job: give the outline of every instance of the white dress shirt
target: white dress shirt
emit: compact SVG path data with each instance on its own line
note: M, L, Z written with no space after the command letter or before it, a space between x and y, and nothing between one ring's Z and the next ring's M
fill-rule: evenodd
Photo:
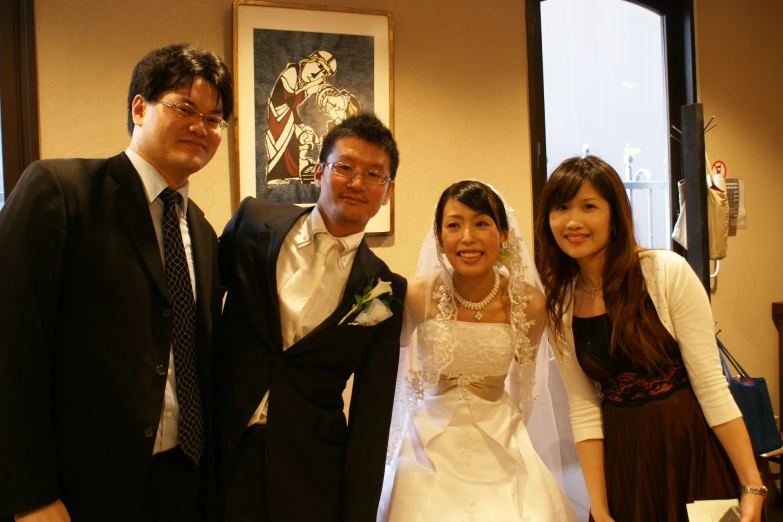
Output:
M154 228L157 238L162 262L164 262L162 223L163 203L157 196L169 186L156 169L128 147L125 152L138 173L144 187ZM169 357L168 372L165 390L164 401L155 442L153 449L153 454L171 449L177 445L178 431L179 409L176 392L176 379L174 363L173 350L170 350ZM176 206L184 248L187 259L194 299L196 294L194 262L192 244L186 217L189 182L176 190L182 196L181 205Z
M292 338L287 333L288 329L283 328L282 349L286 350L313 330L333 313L342 299L357 250L364 236L363 232L340 238L333 237L328 231L319 210L315 208L312 212L304 215L297 220L282 243L276 265L277 275L277 287L279 299L282 303L294 298L285 291L286 284L298 271L312 262L315 254L314 239L316 234L326 234L329 239L338 243L338 249L327 257L325 271L313 294L313 298L296 317L284 317L281 312L281 324L287 321L298 321L298 326ZM268 390L247 425L265 424L269 398ZM280 306L281 311L288 307Z

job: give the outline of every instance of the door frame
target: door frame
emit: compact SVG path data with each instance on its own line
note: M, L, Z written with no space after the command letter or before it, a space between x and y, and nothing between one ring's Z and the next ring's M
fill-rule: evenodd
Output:
M37 65L33 0L10 0L0 2L0 123L2 127L2 152L4 189L6 201L25 168L40 157L37 80Z

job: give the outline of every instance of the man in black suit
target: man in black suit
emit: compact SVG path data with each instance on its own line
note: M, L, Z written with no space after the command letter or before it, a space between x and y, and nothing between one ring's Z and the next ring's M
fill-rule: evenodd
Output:
M370 251L363 237L366 224L391 197L400 156L391 133L374 115L358 114L332 129L324 139L314 178L321 191L315 209L248 198L241 205L221 236L220 253L221 272L228 291L223 318L218 369L219 483L223 522L374 521L381 490L399 357L399 339L406 282ZM363 311L352 310L356 298L380 283L379 292L388 282L393 296L383 293ZM341 395L351 374L355 376L347 424Z
M17 521L131 522L200 520L215 502L210 382L213 321L219 316L223 292L217 268L217 237L201 211L188 196L188 178L212 160L233 105L231 73L216 54L178 43L151 52L134 67L128 95L128 129L132 139L128 150L108 159L66 159L37 161L26 170L0 214L0 419L0 517L14 516Z

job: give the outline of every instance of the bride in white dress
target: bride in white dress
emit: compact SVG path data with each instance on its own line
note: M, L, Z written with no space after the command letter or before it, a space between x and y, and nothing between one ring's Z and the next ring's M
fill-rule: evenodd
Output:
M578 521L550 468L559 473L558 440L550 401L546 399L547 344L538 350L544 322L544 296L536 287L537 276L515 222L511 221L501 198L486 184L469 180L453 184L443 193L437 206L433 233L424 242L417 277L409 282L406 300L406 325L403 334L401 365L385 480L378 516L379 522ZM525 424L534 425L539 444L535 448Z

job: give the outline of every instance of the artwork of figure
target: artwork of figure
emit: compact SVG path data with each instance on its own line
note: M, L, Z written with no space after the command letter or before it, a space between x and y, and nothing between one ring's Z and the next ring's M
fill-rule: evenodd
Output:
M266 179L267 185L284 185L294 181L312 183L314 169L320 147L321 137L331 128L353 114L359 112L360 105L356 97L346 90L341 90L327 84L326 80L337 72L337 61L330 51L319 49L294 64L289 64L278 78L272 89L268 103L268 116L269 126L265 136L265 143L268 160ZM303 121L298 109L312 94L316 94L316 103L319 110L330 118L325 129L320 135L307 123Z
M358 99L350 92L346 90L341 90L330 86L326 86L318 92L316 103L319 109L323 114L327 115L330 119L326 124L326 132L327 132L350 116L358 113L361 109Z
M374 77L373 36L358 35L254 29L255 163L256 196L273 201L309 205L317 200L319 191L313 182L323 137L330 129L352 114L374 110Z
M337 62L330 52L320 49L294 64L290 64L283 70L273 87L268 102L268 119L269 125L265 138L268 161L266 181L268 185L287 184L293 179L300 180L300 172L312 169L314 163L307 153L315 148L316 136L312 128L303 122L297 108L312 95L324 87L326 79L337 71Z

